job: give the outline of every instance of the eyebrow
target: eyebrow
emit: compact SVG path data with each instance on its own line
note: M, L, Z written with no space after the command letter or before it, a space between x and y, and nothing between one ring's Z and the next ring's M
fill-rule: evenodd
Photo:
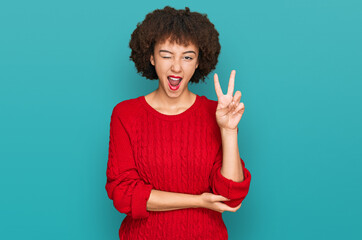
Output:
M196 52L191 50L191 51L182 52L184 53L182 54L189 53L194 53L196 56ZM161 50L158 52L164 52L171 53L171 54L173 53L167 50Z

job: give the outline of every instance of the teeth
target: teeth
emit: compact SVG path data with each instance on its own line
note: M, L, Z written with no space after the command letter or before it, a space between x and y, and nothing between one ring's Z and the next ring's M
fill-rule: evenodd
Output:
M176 81L181 80L181 78L177 78L169 77L170 79Z

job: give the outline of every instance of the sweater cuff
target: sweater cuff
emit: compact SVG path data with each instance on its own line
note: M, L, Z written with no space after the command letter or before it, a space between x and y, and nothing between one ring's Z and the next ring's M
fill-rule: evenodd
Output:
M249 171L243 166L244 181L240 182L236 182L223 176L221 173L221 168L219 168L216 172L215 186L218 190L219 194L224 196L231 200L236 199L244 199L246 196L248 192L250 184L251 176Z
M141 218L145 218L149 216L149 212L147 210L147 202L149 198L152 189L152 185L146 184L144 184L140 182L136 186L134 190L134 193L132 197L132 204L131 202L132 210L132 217L136 219Z

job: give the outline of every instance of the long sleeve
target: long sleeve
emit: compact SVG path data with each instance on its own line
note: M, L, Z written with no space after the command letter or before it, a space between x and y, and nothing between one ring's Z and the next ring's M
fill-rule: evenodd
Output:
M105 186L108 196L113 202L114 207L120 212L128 215L135 219L146 218L150 215L146 208L147 202L153 186L145 183L140 177L136 168L131 144L129 136L124 127L116 106L112 112L110 127L109 151L106 175L107 177L107 181Z
M214 164L212 168L209 180L210 185L212 190L214 194L221 195L231 200L223 202L231 207L235 207L239 205L245 198L248 193L250 184L251 176L249 171L245 167L244 161L240 158L241 163L243 168L244 180L241 182L236 182L230 179L226 178L221 174L222 160L223 153L222 150L222 146L220 143Z
M233 201L239 201L240 191L226 180L215 174L221 167L222 159L222 152L218 152L221 141L221 132L216 122L215 113L217 103L202 96L196 95L196 99L193 105L183 112L176 115L166 115L153 108L146 100L145 96L124 100L118 103L112 113L106 188L109 196L113 201L116 211L127 214L119 228L119 239L130 239L134 240L147 239L189 239L196 238L222 240L228 240L228 231L220 213L209 209L191 208L166 211L153 211L147 208L147 204L153 189L168 192L194 194L198 194L215 191L224 195L235 196ZM210 183L212 181L213 190L211 190Z

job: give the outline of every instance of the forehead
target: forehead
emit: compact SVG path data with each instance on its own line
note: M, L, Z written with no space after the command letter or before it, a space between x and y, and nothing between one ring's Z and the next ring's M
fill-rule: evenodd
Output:
M190 42L186 45L182 44L178 44L176 41L172 42L168 39L162 42L157 42L155 46L155 49L161 50L162 49L171 51L176 52L183 52L192 50L196 52L196 53L198 52L198 48L194 43Z

